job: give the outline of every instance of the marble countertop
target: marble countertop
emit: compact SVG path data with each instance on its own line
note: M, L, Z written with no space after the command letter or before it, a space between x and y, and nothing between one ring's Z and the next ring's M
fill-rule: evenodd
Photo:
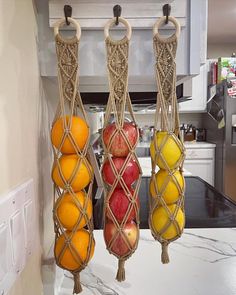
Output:
M207 142L198 142L194 141L190 142L186 141L185 143L184 141L184 146L187 148L215 148L216 146L216 144ZM148 142L139 142L137 146L138 147L148 148L150 147L150 143Z
M94 256L86 269L81 272L81 279L83 290L82 295L154 295L158 294L167 295L232 295L236 294L236 229L224 228L216 229L189 229L185 231L181 238L174 242L169 247L170 263L164 266L160 261L161 248L160 244L153 239L149 230L141 230L138 248L131 258L126 261L126 282L118 283L115 279L117 268L117 259L106 251L102 231L95 231L96 247ZM57 277L60 283L56 288L56 292L52 293L45 292L45 295L71 295L73 288L73 281L70 273L65 273L57 267L57 270L63 274L60 278L57 273Z

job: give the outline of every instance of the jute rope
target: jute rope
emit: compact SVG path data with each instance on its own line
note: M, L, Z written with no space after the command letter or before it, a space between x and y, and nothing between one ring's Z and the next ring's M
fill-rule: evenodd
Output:
M54 203L53 214L55 233L55 243L54 252L57 265L62 268L70 271L74 276L74 293L80 293L82 290L80 283L80 273L86 266L92 254L94 246L93 229L93 221L85 211L92 197L93 172L88 160L87 153L89 145L90 129L88 139L83 149L80 149L74 137L71 129L73 116L79 116L86 122L89 129L87 118L78 88L78 73L79 65L78 61L79 43L81 32L79 24L73 19L69 18L70 23L74 24L76 28L76 35L70 39L64 39L59 33L59 29L64 23L63 19L54 25L54 29L56 48L58 68L59 102L54 119L53 126L58 119L63 119L63 136L58 147L53 146L54 162L52 172L52 179L54 169L58 169L59 176L63 185L59 185L54 181ZM65 229L58 215L58 209L63 201L65 194L69 194L72 198L74 204L80 212L80 216L77 221L74 227L69 231ZM60 160L63 155L62 147L66 140L69 140L75 150L73 156L77 159L75 167L68 180L64 175ZM76 192L72 185L82 164L87 168L91 180L89 184L81 190L85 197L85 202L83 207L76 197ZM86 220L86 232L89 237L87 253L85 259L81 255L72 241L78 230L82 219ZM62 263L63 256L68 250L75 261L80 267L72 270L65 267ZM60 237L63 237L64 243L59 255L56 252L56 245Z
M135 151L138 140L138 128L136 124L130 98L127 90L128 84L128 64L129 42L131 35L131 28L128 22L124 18L119 18L119 21L123 23L127 29L127 35L121 40L117 41L112 39L109 35L109 29L115 22L115 18L107 23L105 27L105 40L107 55L107 65L109 81L109 90L110 92L105 115L103 133L103 137L106 129L112 122L113 119L115 127L108 144L106 145L103 138L103 145L105 153L104 162L109 161L112 171L115 176L115 180L111 186L104 182L105 195L104 210L104 233L108 222L112 222L115 227L115 232L110 241L106 243L108 251L119 259L118 266L118 270L116 278L119 282L125 280L125 272L124 265L126 260L133 254L137 247L139 238L139 214L138 195L141 179L141 169ZM124 192L129 202L129 205L122 221L118 221L110 206L110 200L114 191L119 186ZM112 145L116 137L117 136L121 136L128 148L128 154L127 154L123 165L118 172L113 162L112 151ZM131 159L137 163L139 170L139 176L137 180L131 187L127 186L123 177L123 174ZM135 216L134 221L137 227L138 235L133 246L125 234L125 226L129 223L128 218L132 210L135 210ZM133 144L130 142L123 128L126 120L125 117L125 112L131 117L132 125L136 130L137 138ZM117 251L113 250L113 246L117 243L117 238L126 245L128 250L124 255L119 255Z
M150 196L149 200L150 208L149 223L152 234L156 240L160 242L162 246L162 254L161 259L164 264L169 262L168 250L167 252L168 244L181 236L183 229L176 220L178 214L181 209L184 215L184 194L185 186L183 177L183 186L181 186L175 175L175 171L179 171L182 178L183 167L183 163L185 156L185 150L183 144L179 138L179 119L177 106L176 89L176 65L175 61L178 39L180 31L180 26L175 18L169 16L169 21L173 23L177 31L170 38L164 38L159 35L158 30L165 20L165 16L158 20L153 29L154 33L153 42L156 61L156 77L158 90L154 128L154 133L152 143L154 150L154 157L152 157L152 173L151 182L154 187L154 196ZM175 145L176 149L180 151L181 155L173 167L171 167L163 152L170 140ZM174 211L170 210L170 206L167 205L164 196L167 186L171 183L176 186L178 193L178 200L174 204ZM159 208L163 208L165 213L168 217L168 220L160 230L156 230L153 219L154 213ZM161 168L168 173L161 186L158 187L156 175L156 164L162 162ZM163 237L167 230L173 225L176 232L175 236L169 239ZM161 143L157 139L159 133L163 131Z

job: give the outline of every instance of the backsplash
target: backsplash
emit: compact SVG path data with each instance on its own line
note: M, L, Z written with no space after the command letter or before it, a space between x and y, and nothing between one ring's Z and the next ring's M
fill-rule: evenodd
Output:
M204 114L202 113L180 113L180 124L184 123L185 124L191 124L197 128L201 128L203 126L202 121L203 123ZM103 121L103 117L102 113L97 112L97 113L88 112L88 116L92 133L96 133L98 129L102 127ZM154 124L154 114L135 114L136 121L139 126L140 127L149 126L153 126Z
M180 113L180 123L191 124L198 128L200 128L202 127L203 115L205 114L199 113ZM147 125L150 126L154 124L154 114L135 114L135 116L137 123L140 127Z

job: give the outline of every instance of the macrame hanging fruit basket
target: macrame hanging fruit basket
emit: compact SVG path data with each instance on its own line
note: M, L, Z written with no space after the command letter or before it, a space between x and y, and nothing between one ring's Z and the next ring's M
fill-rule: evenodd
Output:
M161 259L163 263L169 263L168 248L169 243L177 239L181 236L185 224L184 201L184 196L185 184L183 174L183 163L185 156L185 149L183 144L180 139L179 128L179 117L177 108L176 87L176 65L175 61L178 39L180 32L180 26L177 20L173 17L169 17L169 21L173 23L176 29L174 34L167 38L161 37L157 31L164 23L167 17L161 17L155 24L153 30L154 35L153 40L156 63L156 77L158 90L154 129L154 134L150 146L150 150L152 165L152 174L150 182L150 205L149 224L153 237L161 243L162 247L162 254Z
M128 82L128 64L129 42L131 35L131 28L128 22L123 18L119 16L119 21L124 24L127 30L126 36L121 40L117 41L112 39L109 34L109 29L116 23L116 18L111 19L106 25L104 30L107 55L107 64L109 80L109 90L110 92L105 115L104 126L102 134L105 155L103 164L101 169L105 188L104 217L104 237L107 248L109 252L117 257L119 261L116 279L119 281L125 281L125 272L124 265L126 260L133 254L137 247L139 238L139 200L138 195L141 179L141 169L135 152L135 148L139 139L138 127L136 125L129 95L127 90ZM131 118L131 122L126 120L125 113Z
M94 253L95 242L93 236L92 203L91 199L93 178L93 170L87 157L89 144L90 132L86 115L78 88L78 60L79 42L81 34L81 30L78 22L71 18L68 18L69 22L74 25L76 32L75 36L70 39L64 39L59 33L59 29L65 22L64 18L60 20L54 25L54 29L58 67L59 101L52 126L51 136L54 158L54 162L52 170L52 179L54 183L54 203L53 214L55 229L55 243L54 252L57 265L62 268L71 272L74 277L74 293L80 293L82 290L80 283L80 272L84 269Z

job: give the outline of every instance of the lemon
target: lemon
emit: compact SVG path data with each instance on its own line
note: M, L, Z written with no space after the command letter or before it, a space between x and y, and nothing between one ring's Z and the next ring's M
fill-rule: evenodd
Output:
M156 233L159 234L169 222L171 216L169 216L167 210L163 207L159 207L154 210L152 217L152 221L153 227ZM161 237L166 240L170 240L177 237L178 236L178 232L174 223L172 222L167 228L163 234L161 234ZM181 232L183 230L185 222L185 217L183 212L181 208L176 209L178 209L175 219ZM174 214L176 208L176 204L168 206L168 207L171 213Z
M169 134L166 132L161 131L157 131L155 136L156 136L157 147L161 149L162 157L159 155L157 156L156 163L161 169L168 169L168 166L171 170L174 169L178 166L178 160L179 162L181 156L182 150L181 148L182 144L178 138L175 134ZM154 142L154 139L153 139L150 146L150 152L152 160L155 161L155 156L156 154ZM165 159L166 163L163 161L163 157Z
M178 170L173 173L173 176L169 176L169 175L168 171L162 169L157 172L155 176L157 187L157 191L156 193L154 182L155 181L151 180L150 185L150 193L152 197L156 197L157 193L161 193L162 191L162 197L168 206L169 205L175 203L179 198L180 194L179 187L181 191L182 190L184 185L184 179L182 173ZM178 185L176 183L177 181Z

